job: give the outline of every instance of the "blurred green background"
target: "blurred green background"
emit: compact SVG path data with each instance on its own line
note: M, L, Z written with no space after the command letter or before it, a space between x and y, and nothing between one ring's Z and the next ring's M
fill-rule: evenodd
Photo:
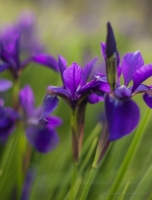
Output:
M100 50L100 42L105 41L106 35L106 22L110 21L114 30L117 43L118 50L122 56L125 52L133 52L139 49L142 54L146 63L152 63L152 11L151 13L152 3L150 0L145 1L139 0L129 1L115 0L93 0L76 1L62 0L35 0L31 1L26 0L22 1L16 0L0 0L0 31L7 25L11 24L18 20L20 15L24 12L33 12L36 18L37 33L42 43L45 47L47 52L53 55L57 58L58 53L67 59L69 66L72 62L76 62L83 67L87 61L89 61L95 57L98 57L97 67L103 62ZM58 107L54 113L63 119L63 124L58 130L60 137L60 145L53 151L46 155L42 155L36 152L31 164L36 170L36 178L33 184L31 195L31 199L39 200L40 199L64 199L70 185L69 177L71 173L72 159L71 147L70 118L70 111L68 106L61 100ZM100 165L97 175L91 189L88 199L107 199L102 194L108 192L119 169L130 144L135 132L120 140L113 142L104 160ZM130 199L133 192L143 177L149 167L152 163L152 145L151 134L152 131L151 122L147 127L135 157L125 175L122 182L118 183L121 194L125 187L128 194L124 196L124 199ZM41 105L48 85L61 85L60 75L49 69L36 64L31 64L21 76L21 87L28 83L32 86L35 94L36 104ZM103 111L103 103L101 102L96 105L87 105L85 132L85 142L95 127L100 115ZM13 184L15 170L12 166L9 177L13 181L8 181L6 191L3 191L6 198L1 200L11 199L9 191ZM148 195L144 196L145 191L149 194L151 187L148 181L144 183L146 190L141 191L141 196L138 192L132 199L147 199ZM140 95L134 98L140 107L141 111L141 121L146 107L142 100L142 96ZM93 160L93 155L85 168L84 177L86 176ZM6 94L6 104L11 104L11 94ZM3 72L0 76L11 78L7 72ZM121 195L114 195L113 199L121 199ZM62 196L58 195L61 191L65 191ZM150 78L146 83L151 84ZM98 135L102 131L99 128ZM82 158L85 159L86 152Z

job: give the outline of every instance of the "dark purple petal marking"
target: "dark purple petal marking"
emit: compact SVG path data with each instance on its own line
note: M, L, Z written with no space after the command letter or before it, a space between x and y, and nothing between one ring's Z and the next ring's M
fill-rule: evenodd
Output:
M66 86L71 92L72 98L75 99L75 94L79 85L81 80L82 71L81 67L76 63L73 63L71 66L64 71L63 76L64 82Z
M109 136L109 140L111 141L119 139L128 134L132 132L137 125L139 121L140 116L140 112L138 107L135 102L130 99L122 100L120 100L110 96L111 95L107 93L105 96L105 107L106 117L108 122Z
M143 99L147 106L151 108L152 110L152 92L151 90L151 94L147 93L146 92L143 96Z
M142 56L140 52L138 51L134 52L136 53L129 53L125 54L122 60L122 71L124 78L124 84L127 86L132 79L133 78L133 74L135 73L137 69L141 68L144 64L144 61Z
M40 54L36 56L33 58L33 62L34 61L38 63L53 69L56 71L60 70L58 68L58 63L54 57L50 55L46 54Z
M140 84L148 78L152 76L152 64L149 64L145 65L137 70L136 71L133 75L133 82L132 93L137 89Z
M44 119L55 110L58 105L59 100L58 99L56 94L47 94L44 99L43 102L42 112L41 115L40 120L43 119Z
M27 126L26 132L26 136L29 141L34 147L36 150L42 153L47 153L55 148L59 142L59 138L55 130L47 126L37 125L38 126L32 125L28 127Z
M12 82L8 80L4 79L0 79L0 92L6 91L7 90L12 87Z

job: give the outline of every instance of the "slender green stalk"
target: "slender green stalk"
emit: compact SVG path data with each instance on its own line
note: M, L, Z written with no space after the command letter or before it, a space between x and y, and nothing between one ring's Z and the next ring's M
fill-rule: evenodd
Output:
M96 167L93 167L92 165L92 167L89 174L87 181L85 185L85 187L81 197L80 200L86 200L88 193L90 189L92 183L95 176L96 171Z
M125 157L119 170L117 175L111 188L108 195L107 200L112 200L113 196L110 194L117 192L118 186L117 182L118 183L120 183L126 172L133 158L134 157L138 147L141 140L146 127L149 122L150 118L151 111L148 107L147 110L146 110L143 118L140 123L136 132L132 141Z

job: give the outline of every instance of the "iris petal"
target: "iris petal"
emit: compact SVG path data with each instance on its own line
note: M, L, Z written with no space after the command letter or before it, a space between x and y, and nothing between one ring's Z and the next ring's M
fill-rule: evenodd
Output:
M134 92L139 85L148 78L152 76L152 64L149 64L145 65L137 70L136 71L133 76L133 83L132 92Z
M105 110L108 123L109 135L109 139L110 141L119 139L133 131L133 130L137 125L139 121L140 115L139 109L135 102L128 98L129 99L123 100L117 99L111 96L107 93L105 96Z
M73 63L71 66L64 71L63 76L64 82L66 86L71 92L73 98L75 98L75 94L79 85L81 80L82 70L80 66L77 63Z
M129 53L125 54L122 60L122 71L124 78L124 84L127 86L132 79L133 75L137 69L138 69L144 65L144 61L140 52L138 51L134 52L136 53Z

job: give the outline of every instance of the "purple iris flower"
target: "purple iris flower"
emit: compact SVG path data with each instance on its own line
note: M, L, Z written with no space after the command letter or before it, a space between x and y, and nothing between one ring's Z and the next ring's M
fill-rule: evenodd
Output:
M27 85L20 91L19 95L20 103L23 110L26 123L26 136L29 141L34 148L38 151L42 153L46 153L54 149L57 145L59 141L59 138L57 133L55 130L55 128L59 126L61 123L61 119L57 117L53 116L49 116L47 119L48 123L47 124L43 124L39 122L40 113L41 113L41 107L35 108L35 103L33 91L29 85Z
M43 48L36 37L35 22L33 15L26 14L21 16L21 17L17 23L7 28L0 34L0 61L1 59L0 68L0 72L9 69L15 78L17 78L21 73L26 66L31 62L35 62L43 65L48 66L56 71L58 71L58 67L56 64L56 60L50 55L49 57L47 54L43 53ZM45 64L46 61L48 65Z
M95 63L97 59L97 58L94 59L86 65L84 69L83 69L76 63L72 63L71 67L67 67L67 63L65 59L61 56L59 56L58 63L59 68L63 84L64 85L60 87L54 86L48 86L46 95L43 102L43 108L42 112L41 119L45 119L49 114L55 110L58 105L58 96L64 99L69 106L75 111L76 107L83 103L85 104L90 101L92 101L92 103L97 103L98 99L96 101L96 94L95 96L91 96L89 100L88 98L89 96L94 93L99 91L103 95L105 91L109 91L109 85L104 81L100 82L96 79L88 83L87 82L90 74Z
M109 139L110 141L118 139L128 134L133 131L133 130L137 125L139 121L140 117L140 113L139 109L137 105L131 98L135 95L139 93L144 93L143 97L146 104L152 109L152 92L151 87L141 83L152 76L152 64L145 64L142 56L140 52L138 51L134 53L129 53L125 54L120 65L119 60L119 55L116 48L116 44L112 28L109 22L108 25L108 31L106 45L103 43L101 44L103 56L106 62L107 79L109 84L111 88L110 92L105 94L105 110L108 123L109 135ZM120 86L120 81L119 79L122 74L124 79L124 84ZM132 86L128 86L132 80L133 84Z

